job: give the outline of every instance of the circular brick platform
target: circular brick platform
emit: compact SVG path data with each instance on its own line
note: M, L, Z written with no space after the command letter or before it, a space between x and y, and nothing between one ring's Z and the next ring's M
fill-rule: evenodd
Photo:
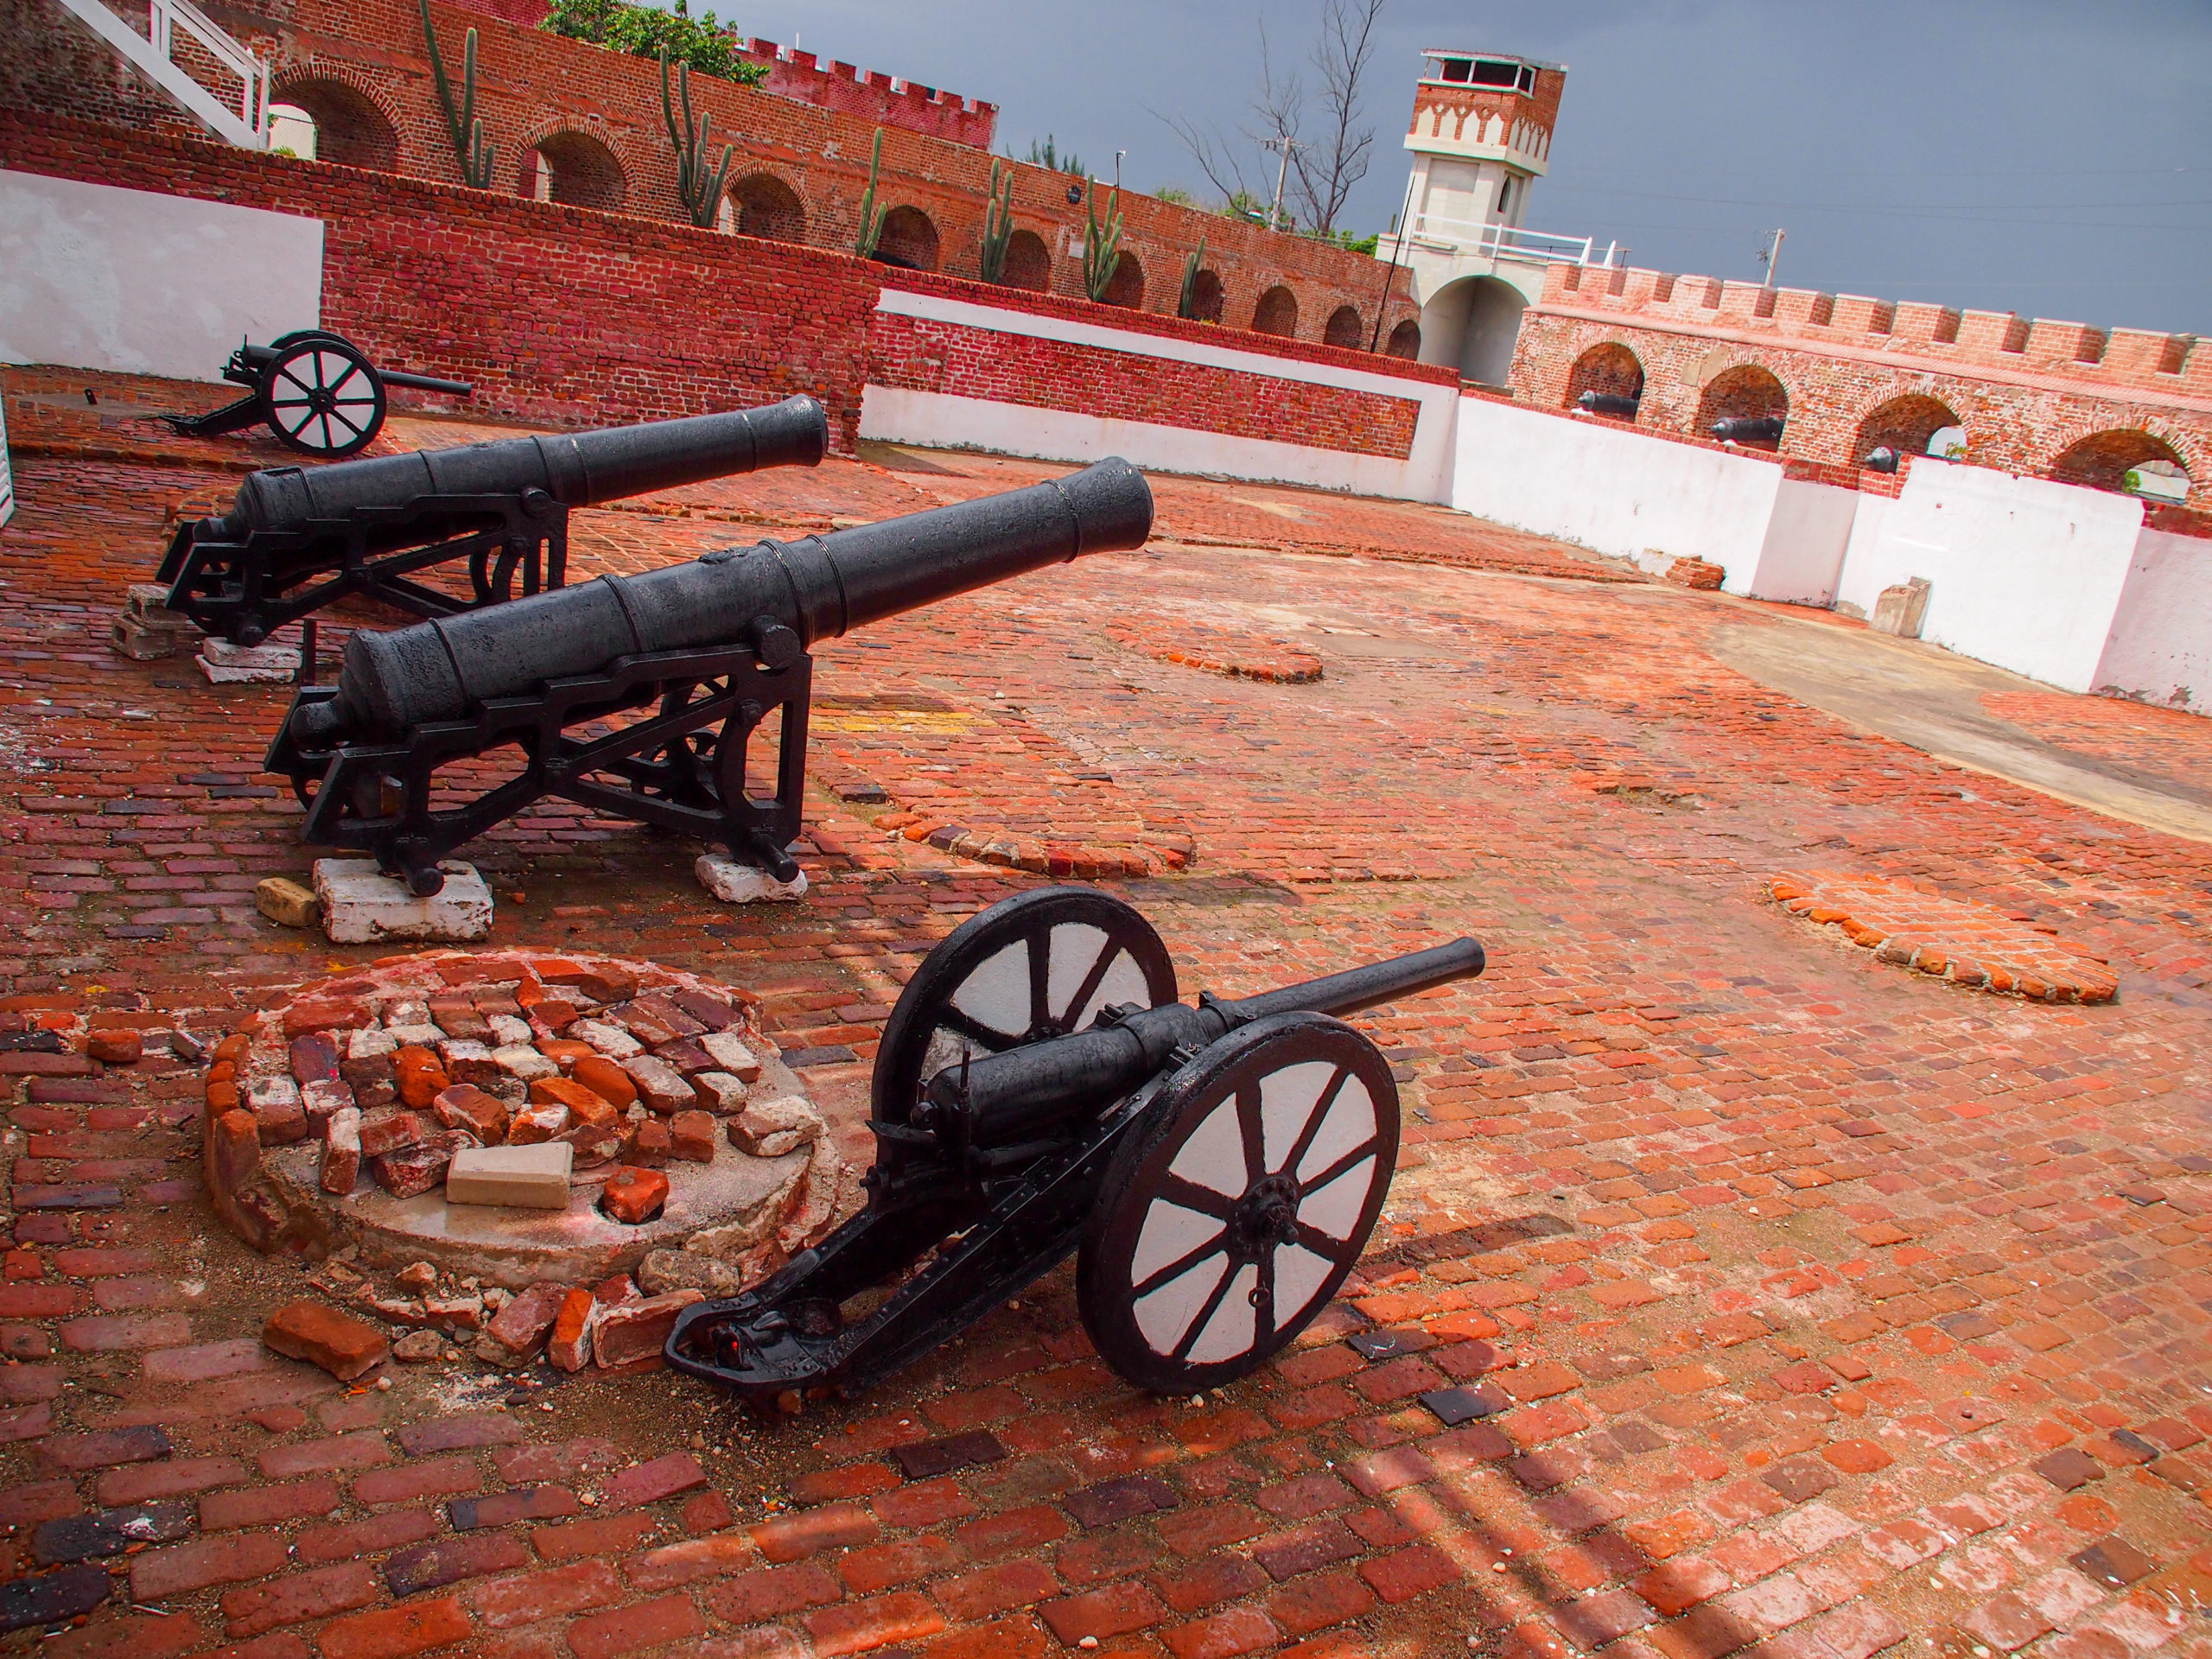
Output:
M758 1108L805 1095L760 1033L754 998L692 975L614 957L446 951L388 959L370 969L306 986L267 1008L216 1047L207 1081L207 1178L218 1214L255 1248L312 1257L351 1247L367 1267L427 1260L448 1274L518 1287L541 1279L583 1283L634 1268L649 1250L690 1249L749 1278L815 1241L831 1224L840 1160L825 1138L762 1138ZM442 1166L457 1148L499 1140L569 1140L575 1161L566 1211L446 1204ZM637 1164L658 1168L669 1185L658 1213L632 1225L607 1214L597 1201L609 1176ZM346 1110L359 1112L361 1146L410 1115L428 1136L384 1158L340 1156L333 1191L331 1124ZM449 1086L466 1084L514 1117L513 1129L473 1122L448 1109ZM563 1121L523 1134L520 1116L535 1104ZM441 1067L435 1079L410 1079L405 1055L427 1056ZM549 1104L557 1092L590 1107L589 1115Z
M2117 979L2102 960L2052 931L1984 905L1943 897L1931 884L1831 872L1777 874L1766 882L1766 896L1791 912L1820 925L1834 926L1855 944L1874 950L1879 959L1962 985L2054 1002L2106 1003L2116 995Z
M1166 619L1149 617L1108 622L1100 631L1116 643L1167 662L1198 668L1231 677L1279 683L1306 683L1320 680L1324 670L1319 658L1282 639L1252 632L1216 627L1185 618Z

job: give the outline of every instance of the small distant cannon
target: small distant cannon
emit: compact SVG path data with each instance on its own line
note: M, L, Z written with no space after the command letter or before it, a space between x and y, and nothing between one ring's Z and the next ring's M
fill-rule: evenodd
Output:
M1900 460L1898 452L1890 446L1884 445L1874 448L1868 454L1862 464L1865 470L1883 474L1895 474L1899 470Z
M289 332L266 346L243 342L220 372L224 379L250 389L247 396L206 415L161 416L181 436L222 436L262 423L288 448L322 460L343 460L363 450L380 431L387 413L386 388L394 386L467 397L474 395L472 384L376 368L359 346L338 334L319 329Z
M584 584L390 632L352 633L335 687L302 687L266 757L265 769L289 777L307 812L302 833L307 842L365 851L421 895L440 890L439 860L455 847L548 794L716 842L783 881L798 874L786 848L799 831L813 642L1083 554L1141 547L1150 532L1154 503L1144 477L1126 461L1110 458L1069 476L1015 491L792 542L716 550L693 562ZM511 746L524 756L521 772L462 805L448 804L439 768ZM755 731L779 714L772 786L764 792L747 785L747 750ZM609 717L650 708L653 713L621 725Z
M743 1295L683 1309L664 1344L670 1365L788 1414L816 1389L855 1395L963 1330L1076 1255L1077 1307L1100 1356L1135 1386L1185 1395L1235 1381L1282 1349L1328 1304L1362 1253L1386 1198L1399 1147L1399 1103L1389 1062L1370 1040L1336 1018L1482 973L1485 953L1471 938L1243 1000L1179 1003L1173 966L1160 938L1136 910L1103 892L1063 886L1002 900L957 928L926 957L887 1019L873 1071L869 1126L878 1144L862 1212Z
M375 599L417 616L439 617L500 602L564 584L569 510L672 486L782 465L816 465L829 447L826 416L813 397L799 396L762 408L571 434L527 436L302 468L265 468L244 480L229 514L181 525L156 574L172 589L167 606L237 645L255 646L276 629L351 594ZM412 579L421 570L466 559L471 592L458 596Z
M1784 428L1784 418L1777 416L1738 416L1723 418L1714 422L1709 429L1713 437L1723 442L1747 443L1777 442Z
M1583 391L1575 400L1578 408L1590 413L1635 419L1640 408L1640 397L1592 391Z

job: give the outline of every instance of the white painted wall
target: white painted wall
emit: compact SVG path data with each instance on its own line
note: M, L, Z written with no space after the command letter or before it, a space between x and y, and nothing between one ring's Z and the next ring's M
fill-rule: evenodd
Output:
M321 220L171 195L0 170L0 362L51 364L212 382L243 337L265 342L283 332L319 325L324 226Z
M1723 590L1780 602L1827 607L1834 599L1861 499L1858 490L1785 477L1778 486L1773 512L1755 565L1737 586L1738 572L1732 569Z
M1089 462L1117 453L1142 468L1262 481L1292 483L1394 499L1442 502L1449 499L1453 428L1460 399L1455 386L1162 336L886 288L878 301L880 311L1001 334L1053 340L1125 354L1384 396L1418 403L1414 435L1405 460L947 394L867 385L863 391L861 436L879 441L972 448L1041 459Z
M1871 546L1855 547L1843 570L1837 596L1872 613L1880 590L1918 576L1932 584L1922 638L1963 654L2073 691L2094 690L2142 531L2143 505L2133 498L1923 457L1916 461Z
M2140 532L2094 681L2094 688L2212 715L2212 541L2147 529Z
M1663 441L1609 421L1531 410L1486 398L1461 398L1451 505L1481 518L1583 544L1604 554L1635 558L1651 547L1674 556L1694 556L1727 568L1726 591L1744 593L1764 548L1783 474L1780 463Z
M4 406L4 398L0 398L0 528L3 528L13 516L16 509L16 499L13 493L11 468L7 446Z
M1843 564L1838 573L1836 592L1832 602L1836 609L1865 620L1872 614L1871 604L1861 605L1846 593L1847 574L1864 566L1872 556L1872 551L1879 541L1894 498L1868 493L1859 495L1846 548Z

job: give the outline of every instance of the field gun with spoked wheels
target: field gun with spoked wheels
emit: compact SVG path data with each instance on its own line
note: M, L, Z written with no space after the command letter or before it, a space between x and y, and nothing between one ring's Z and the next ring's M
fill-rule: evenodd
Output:
M1382 1206L1396 1161L1400 1108L1389 1064L1373 1042L1338 1017L1480 974L1485 955L1471 938L1250 998L1180 1003L1169 954L1143 917L1123 901L1089 888L1053 887L1005 899L961 925L927 956L889 1015L874 1064L869 1103L877 1149L863 1211L747 1293L683 1310L664 1345L670 1365L787 1412L817 1389L856 1394L954 1335L1075 1255L1078 1311L1099 1353L1124 1379L1155 1393L1189 1394L1236 1380L1282 1349L1327 1305L1361 1254Z

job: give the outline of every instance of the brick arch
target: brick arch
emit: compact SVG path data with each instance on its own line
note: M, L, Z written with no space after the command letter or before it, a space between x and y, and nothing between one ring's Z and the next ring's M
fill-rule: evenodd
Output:
M1415 319L1408 317L1400 321L1391 331L1385 349L1386 355L1395 359L1418 360L1421 339L1419 323Z
M727 195L734 208L732 228L740 233L765 239L803 245L806 239L806 214L803 201L791 184L772 172L757 171L741 177L728 187Z
M1222 278L1218 271L1210 267L1200 266L1192 275L1191 296L1191 315L1192 320L1218 324L1222 321L1225 306L1225 295Z
M1132 309L1141 309L1145 293L1145 275L1141 263L1135 253L1127 248L1118 249L1115 269L1100 298L1103 304Z
M620 211L628 198L630 181L639 172L635 158L626 154L626 147L599 117L550 118L524 130L512 160L518 194L533 194L536 157L542 155L551 166L554 181L553 201L604 211ZM569 155L573 184L563 184L562 153Z
M1262 291L1255 302L1251 326L1253 332L1288 338L1296 336L1299 310L1298 302L1288 286L1278 283Z
M311 60L283 70L273 77L270 101L303 109L315 124L317 159L336 164L393 173L400 172L402 119L398 108L385 88L352 66Z
M1002 285L1039 292L1049 290L1052 261L1046 239L1033 230L1015 229L1008 238L1001 276Z
M1323 340L1325 344L1345 349L1359 350L1366 344L1365 327L1357 306L1346 303L1338 306L1331 314L1324 329Z
M1775 372L1755 361L1742 361L1723 370L1704 385L1694 428L1699 436L1712 436L1714 424L1723 420L1770 417L1786 421L1791 400L1787 388ZM1737 439L1740 448L1778 450L1781 442L1778 439Z
M879 262L899 268L931 271L938 270L940 238L935 221L921 208L910 204L895 207L886 214L874 255Z
M1865 415L1858 425L1848 461L1862 467L1874 449L1885 447L1900 457L1923 455L1932 435L1945 427L1964 425L1959 415L1941 399L1927 392L1912 392L1892 397Z
M2192 496L2208 482L2189 462L2178 445L2144 427L2107 429L2090 432L2065 444L2049 461L2048 474L2055 481L2114 491L2121 489L2125 472L2145 461L2163 461L2178 466L2189 479Z
M1578 356L1570 370L1562 400L1562 407L1575 408L1586 393L1640 401L1646 380L1642 359L1624 342L1610 339L1589 346ZM1637 413L1616 410L1592 410L1609 418L1635 421Z

